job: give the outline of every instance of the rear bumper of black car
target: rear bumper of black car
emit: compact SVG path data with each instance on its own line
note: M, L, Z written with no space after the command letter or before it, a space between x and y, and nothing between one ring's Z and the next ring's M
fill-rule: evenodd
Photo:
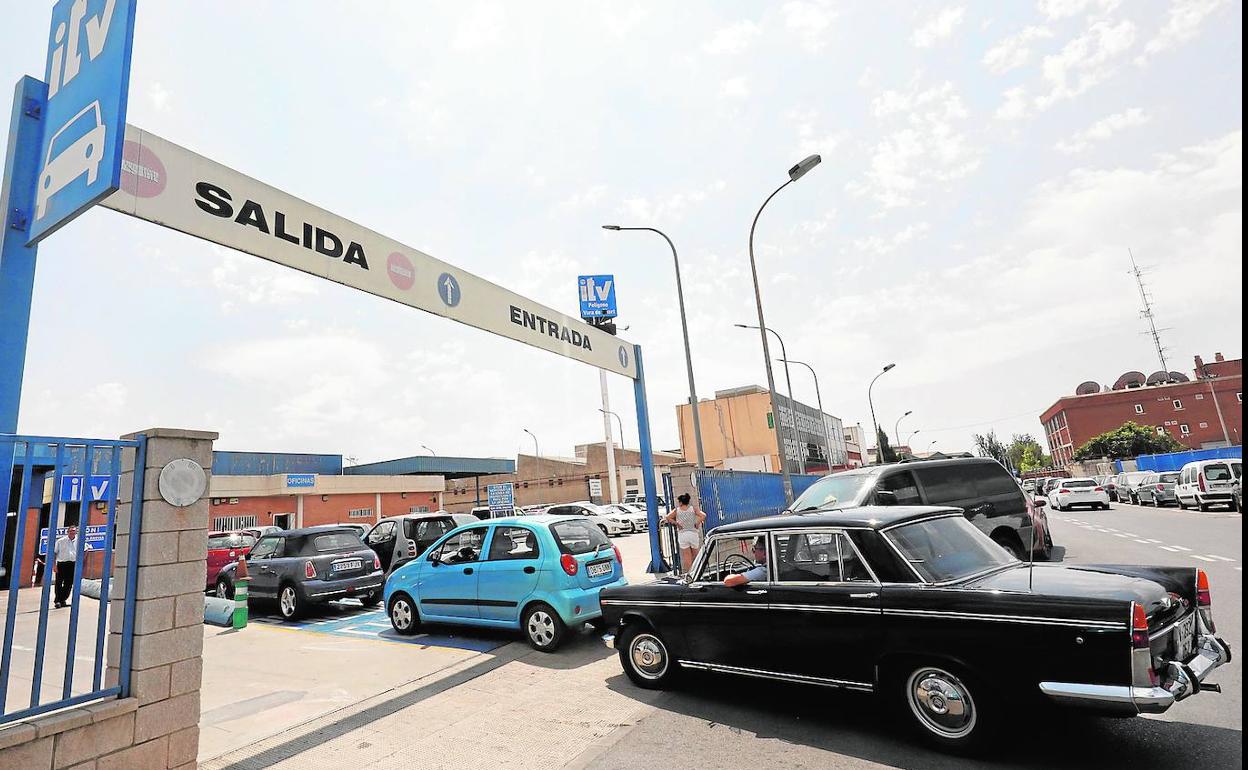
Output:
M325 602L337 599L364 595L384 589L385 580L383 571L378 570L366 575L343 579L333 580L309 580L302 582L303 596L310 602Z

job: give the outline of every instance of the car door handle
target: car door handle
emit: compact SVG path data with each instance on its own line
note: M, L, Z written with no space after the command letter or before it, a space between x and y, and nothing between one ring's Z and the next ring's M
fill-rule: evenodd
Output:
M769 592L765 589L757 589L755 590L747 590L745 593L749 595L764 595Z
M470 567L466 567L468 568L464 568L463 573L467 575L471 575L475 571Z
M849 598L866 599L870 599L877 598L879 594L876 592L869 592L865 593L851 593Z
M527 574L533 574L536 572L535 567L531 566L527 566L523 568L523 572Z

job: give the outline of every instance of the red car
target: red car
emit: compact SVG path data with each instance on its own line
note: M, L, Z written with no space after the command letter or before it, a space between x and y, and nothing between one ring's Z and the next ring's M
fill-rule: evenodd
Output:
M217 596L224 598L231 598L233 594L233 583L227 578L219 578L222 568L237 561L240 556L245 557L257 540L254 534L244 531L212 532L208 534L208 547L206 565L206 589L214 591Z

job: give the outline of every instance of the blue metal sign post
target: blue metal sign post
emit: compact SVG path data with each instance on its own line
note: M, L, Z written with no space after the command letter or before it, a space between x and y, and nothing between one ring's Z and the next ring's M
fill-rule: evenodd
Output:
M52 9L45 79L48 86L41 141L37 150L38 178L29 236L31 243L42 239L120 187L121 170L136 0L59 0Z
M583 319L596 318L615 318L617 314L617 305L614 275L583 275L578 277L578 290L580 310L580 315Z
M641 346L634 345L634 356L637 376L634 381L635 407L638 424L639 446L643 486L646 499L648 530L651 552L651 562L647 569L648 573L664 573L672 570L663 560L660 542L660 524L658 518L658 494L655 481L649 418Z

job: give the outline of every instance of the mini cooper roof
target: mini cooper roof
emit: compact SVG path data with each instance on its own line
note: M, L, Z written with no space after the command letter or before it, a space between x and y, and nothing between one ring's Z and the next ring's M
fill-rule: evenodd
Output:
M712 532L718 534L777 529L818 527L852 527L877 529L941 514L961 514L960 509L943 506L864 506L860 507L801 514L781 514L725 524L715 528Z

